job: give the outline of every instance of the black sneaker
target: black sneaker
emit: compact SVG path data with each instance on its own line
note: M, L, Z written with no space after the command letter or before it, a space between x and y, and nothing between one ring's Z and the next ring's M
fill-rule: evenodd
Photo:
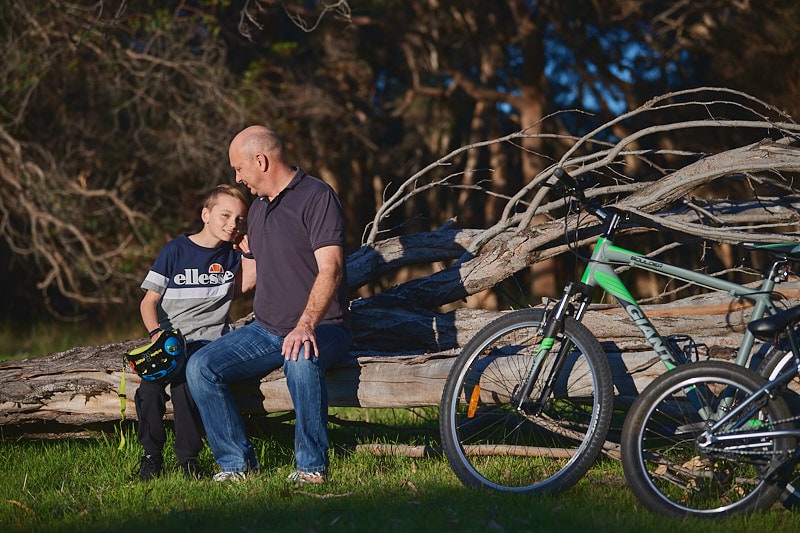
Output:
M148 481L159 476L162 472L163 466L162 457L148 454L142 457L141 459L139 471L139 479L143 481Z
M186 479L196 480L200 479L202 475L199 463L196 459L192 459L179 463L178 467L180 471Z

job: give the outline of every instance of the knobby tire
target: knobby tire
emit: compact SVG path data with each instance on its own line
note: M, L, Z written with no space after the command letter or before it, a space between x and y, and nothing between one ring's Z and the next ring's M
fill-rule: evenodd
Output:
M697 444L697 438L710 424L699 412L698 403L710 413L729 412L731 408L762 386L767 381L754 372L732 363L717 361L706 361L681 366L658 377L645 388L633 403L623 426L621 441L621 451L624 474L629 487L636 496L648 509L672 517L698 516L703 517L718 517L766 509L780 497L792 470L784 467L763 480L770 458L783 457L793 449L795 439L786 437L765 437L746 453L738 453L718 443L715 449L702 449ZM790 416L789 408L780 397L765 399L764 404L746 418L746 428L788 428L788 423L773 424Z
M543 380L552 366L561 345L566 342L572 346L551 394L537 406L529 403L521 410L510 404L512 396L521 387L541 340L540 331L544 314L541 309L527 309L510 313L488 324L469 341L455 361L447 379L440 407L440 431L444 452L455 474L466 486L522 493L558 493L572 487L587 471L600 453L610 425L613 406L613 380L608 360L600 344L587 328L568 316L528 398L538 399Z

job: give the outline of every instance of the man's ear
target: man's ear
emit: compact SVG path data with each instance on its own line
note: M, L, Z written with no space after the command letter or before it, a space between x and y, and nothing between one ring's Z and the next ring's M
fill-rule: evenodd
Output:
M256 156L257 162L261 171L264 172L268 169L269 165L269 163L268 159L266 155L262 153L258 153Z
M201 219L205 225L209 222L210 215L210 212L208 208L204 207L201 211Z

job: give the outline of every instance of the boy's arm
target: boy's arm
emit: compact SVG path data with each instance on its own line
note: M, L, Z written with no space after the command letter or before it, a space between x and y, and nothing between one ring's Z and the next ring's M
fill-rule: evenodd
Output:
M160 327L157 314L157 305L162 295L150 290L146 290L143 298L140 304L140 314L145 328L148 332L156 330ZM158 336L159 332L157 332L151 337L151 341L155 340Z

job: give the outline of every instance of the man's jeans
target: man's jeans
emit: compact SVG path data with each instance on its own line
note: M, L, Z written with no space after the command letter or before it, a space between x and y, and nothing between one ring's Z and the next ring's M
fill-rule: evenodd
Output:
M348 356L351 340L350 332L346 328L322 324L316 328L316 340L320 356L306 360L302 349L297 361L285 361L281 353L283 337L275 335L254 321L223 336L200 349L189 359L186 370L187 383L201 415L209 445L216 461L224 472L243 472L260 468L253 447L246 434L244 422L228 386L233 382L262 376L283 365L296 416L295 437L295 460L297 469L306 472L323 472L327 469L329 443L327 431L328 398L324 371Z

